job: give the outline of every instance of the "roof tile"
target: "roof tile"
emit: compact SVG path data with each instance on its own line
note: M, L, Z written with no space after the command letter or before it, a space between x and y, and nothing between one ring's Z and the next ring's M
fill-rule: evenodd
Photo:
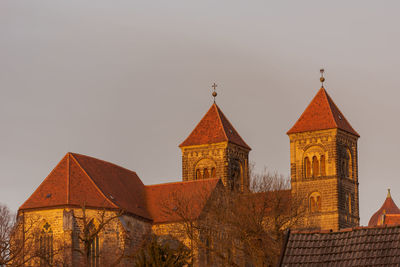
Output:
M304 232L294 231L289 234L288 241L284 248L280 266L382 266L397 266L400 262L400 226L386 227L359 227L344 231L327 233L322 231L318 234L314 232ZM328 244L320 245L323 240L331 240ZM312 248L312 254L307 252ZM294 241L301 239L299 242Z

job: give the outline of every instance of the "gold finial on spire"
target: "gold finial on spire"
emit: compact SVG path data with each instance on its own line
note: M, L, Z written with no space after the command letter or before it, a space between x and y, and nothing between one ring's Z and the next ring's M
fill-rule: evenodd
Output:
M320 81L322 85L322 89L324 86L324 84L323 84L325 80L324 75L324 70L322 67L320 70L321 75L320 80Z
M391 198L390 188L388 188L388 191L387 198Z
M217 95L216 89L217 85L215 82L214 82L212 86L213 88L213 90L212 95L214 99L214 103L215 103L215 99Z

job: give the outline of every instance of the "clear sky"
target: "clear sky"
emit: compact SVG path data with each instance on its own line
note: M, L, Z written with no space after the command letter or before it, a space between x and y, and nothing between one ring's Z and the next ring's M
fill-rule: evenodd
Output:
M285 133L295 122L319 89L319 68L326 68L326 89L352 125L361 135L359 142L359 172L361 223L366 224L373 212L380 207L386 196L386 189L390 187L395 201L400 205L400 183L398 170L400 145L399 134L399 114L400 28L399 1L214 1L131 1L27 1L1 0L0 6L0 200L15 211L69 150L103 159L136 171L146 185L181 180L180 144L212 104L211 85L214 81L219 85L217 103L247 143L253 148L250 158L260 170L265 166L270 170L289 176L289 140Z

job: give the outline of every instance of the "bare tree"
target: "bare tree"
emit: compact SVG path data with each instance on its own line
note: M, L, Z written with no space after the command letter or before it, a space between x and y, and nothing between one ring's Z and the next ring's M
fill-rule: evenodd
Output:
M250 189L243 192L222 187L218 187L210 196L207 190L198 190L195 194L189 196L182 192L175 192L164 206L165 212L174 213L180 218L179 222L180 226L173 226L176 236L184 236L190 240L192 253L197 256L197 260L201 265L228 266L241 266L245 264L256 266L271 266L277 262L285 230L297 225L305 215L306 211L303 199L291 193L289 180L278 175L265 172L258 175L252 175ZM198 218L193 216L196 212L196 203L205 203L203 210Z
M10 240L12 234L15 226L15 216L12 215L10 210L4 205L0 204L0 266L7 265L15 258L18 253L12 250Z
M38 241L40 237L40 231L39 227L40 223L40 218L37 216L33 216L26 218L22 215L16 216L4 205L0 205L0 266L22 266L35 261L40 261L44 265L52 266L53 262L49 260L55 255L62 251L61 246L56 246L49 256L48 251L43 251L38 245Z
M119 233L116 229L119 225L118 219L125 214L123 210L112 211L104 209L100 210L87 209L85 206L82 206L79 213L75 211L73 215L74 223L78 231L74 230L72 241L72 251L77 253L80 255L79 259L74 258L73 265L79 264L81 266L97 266L106 264L108 266L118 266L124 258L128 258L127 251L127 246L129 246L129 236L126 232L121 234L123 240L119 240ZM105 232L106 228L111 228L115 233L112 240L103 239L103 246L100 247L99 235Z

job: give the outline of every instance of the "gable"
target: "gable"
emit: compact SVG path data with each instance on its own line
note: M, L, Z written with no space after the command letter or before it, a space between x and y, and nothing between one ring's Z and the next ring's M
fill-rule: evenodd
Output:
M21 206L20 209L27 209L44 207L49 206L55 206L64 205L67 201L68 197L66 189L67 187L68 159L68 155L65 155L63 158L50 173L33 193Z

